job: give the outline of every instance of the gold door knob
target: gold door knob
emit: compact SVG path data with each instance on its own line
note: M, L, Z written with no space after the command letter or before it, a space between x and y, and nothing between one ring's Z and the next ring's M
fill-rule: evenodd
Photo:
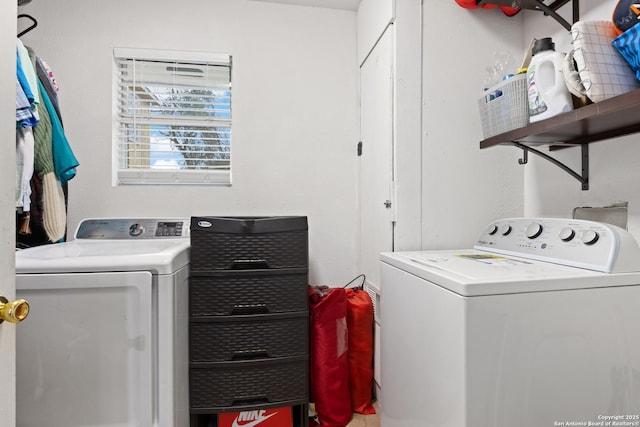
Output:
M27 317L29 313L29 305L27 301L23 299L19 299L11 301L8 301L4 296L0 296L0 323L6 320L12 323L19 323Z

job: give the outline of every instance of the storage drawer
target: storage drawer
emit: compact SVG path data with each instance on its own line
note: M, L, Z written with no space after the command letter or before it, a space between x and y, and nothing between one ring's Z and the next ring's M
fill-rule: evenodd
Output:
M189 355L191 362L217 362L238 360L279 358L283 357L304 355L308 354L308 312L279 315L236 316L210 318L199 318L190 322L190 344Z
M308 268L308 230L306 217L192 217L190 234L191 244L191 265L193 270L209 270L298 268Z
M227 362L204 364L190 364L190 405L192 413L209 413L227 411L232 409L241 410L275 404L286 406L306 403L308 399L308 357L304 356L299 357L253 361Z
M204 272L192 270L190 280L190 312L192 316L220 316L308 311L307 295L308 279L307 268L302 269L260 270Z

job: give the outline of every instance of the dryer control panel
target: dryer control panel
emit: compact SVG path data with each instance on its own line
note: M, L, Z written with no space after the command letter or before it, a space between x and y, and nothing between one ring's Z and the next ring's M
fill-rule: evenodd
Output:
M474 248L480 250L522 257L605 272L631 272L640 271L640 248L632 235L624 229L605 223L583 220L556 218L510 218L496 221L488 225L478 238Z
M190 219L178 219L174 218L164 219L157 219L107 218L105 219L85 219L79 225L75 235L75 239L152 239L175 238L189 238Z

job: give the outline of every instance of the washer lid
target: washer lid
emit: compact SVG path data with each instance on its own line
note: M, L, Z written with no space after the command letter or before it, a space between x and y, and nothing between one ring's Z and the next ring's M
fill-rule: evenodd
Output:
M16 274L27 273L50 273L122 271L147 271L157 274L169 274L174 272L188 264L190 243L188 238L173 238L175 239L141 240L91 240L79 239L68 242L30 248L16 252Z
M542 261L470 249L465 250L432 251L381 253L382 262L396 267L463 296L473 296L535 292L632 285L640 285L640 273L607 273L550 263Z

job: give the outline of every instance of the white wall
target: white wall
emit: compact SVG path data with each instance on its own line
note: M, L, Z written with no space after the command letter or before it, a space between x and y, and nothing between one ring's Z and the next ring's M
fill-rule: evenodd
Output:
M479 150L479 142L483 138L477 101L481 94L486 68L492 66L494 52L509 52L520 62L522 57L522 16L508 17L497 9L466 10L450 0L431 0L423 2L423 57L422 182L423 206L422 243L424 249L469 247L483 228L493 220L504 217L521 216L523 209L523 168L516 163L520 154L512 147L495 147Z
M310 231L310 283L342 285L356 275L356 169L357 115L356 12L241 0L193 0L185 4L164 0L152 0L95 2L83 0L67 0L62 4L58 2L34 1L20 10L38 17L39 27L23 38L50 65L61 88L60 101L66 133L81 164L76 177L70 183L69 226L72 231L82 218L97 216L308 215ZM197 187L156 186L111 187L111 76L112 50L113 46L212 51L233 54L233 185L229 187Z
M558 168L541 159L533 159L526 168L525 185L525 215L532 216L571 217L573 209L580 206L603 206L622 201L629 201L629 230L640 240L640 170L638 166L640 159L639 134L597 142L590 145L590 190L582 191L579 182ZM569 34L552 19L531 11L526 14L525 27L525 44L533 38L553 37L557 50L567 52L571 47ZM580 20L610 20L616 0L581 0L580 5ZM553 154L576 170L580 170L580 150L576 148L558 151ZM571 23L571 4L561 8L562 15Z
M396 212L397 220L394 231L394 246L397 251L422 249L421 225L422 221L421 180L421 130L422 52L421 39L422 9L421 0L396 0L394 31L395 46L394 71L395 84L394 89L394 140L395 144L394 161L394 169L396 193Z

